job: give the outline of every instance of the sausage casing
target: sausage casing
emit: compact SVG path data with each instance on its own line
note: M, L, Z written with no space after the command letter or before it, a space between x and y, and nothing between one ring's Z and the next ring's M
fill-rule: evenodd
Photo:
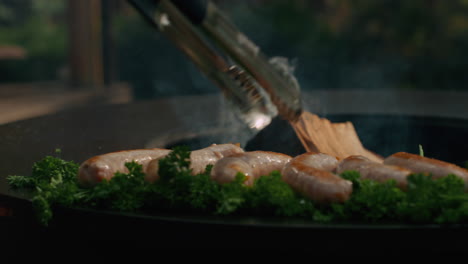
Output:
M150 161L160 158L168 154L171 151L167 149L154 148L152 149L143 149L119 151L104 154L93 157L83 162L80 166L78 174L78 180L81 185L86 186L92 186L104 180L109 180L113 177L115 173L119 171L125 173L129 171L125 166L126 161L127 162L135 161L143 166L143 171L145 172Z
M359 172L362 177L360 178L373 180L379 182L384 182L388 180L392 179L396 181L398 187L402 189L406 189L407 185L407 178L412 172L409 170L398 166L392 165L388 165L373 161L363 156L355 155L346 158L340 161L336 169L336 173L340 174L345 171L349 171L351 170Z
M465 190L468 190L468 170L460 167L454 164L435 159L424 157L414 154L403 152L398 152L384 159L384 164L400 166L410 170L415 173L430 173L434 179L435 179L447 176L451 174L455 175L461 178L465 183Z
M196 150L191 152L190 157L190 165L191 173L194 175L201 173L203 173L208 165L213 165L219 160L225 157L244 152L242 148L236 144L213 144L210 146L202 149ZM148 165L146 173L146 181L153 182L159 179L159 159L153 159Z
M343 202L349 199L352 192L352 182L351 182L340 177L332 172L338 164L338 159L329 155L321 153L308 152L298 156L293 159L283 168L282 173L283 180L290 185L293 189L312 200L320 203Z
M284 154L266 151L251 151L233 155L220 159L213 167L211 173L211 178L219 183L225 183L232 182L238 173L242 173L246 176L245 185L252 185L255 179L259 178L260 176L267 175L276 170L281 171L285 164L287 164L293 157Z

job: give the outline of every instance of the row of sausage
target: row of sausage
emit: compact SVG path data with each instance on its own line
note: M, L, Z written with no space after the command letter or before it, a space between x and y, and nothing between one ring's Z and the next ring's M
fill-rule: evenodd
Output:
M283 180L299 193L319 203L344 202L349 198L353 190L352 182L339 176L342 172L351 170L360 172L362 178L383 182L392 179L396 181L398 187L404 190L407 188L407 177L413 173L430 173L434 179L453 174L461 178L465 183L465 187L468 191L468 170L450 163L413 154L402 152L396 153L384 159L382 163L372 161L363 156L351 156L341 159L322 153L309 152L293 157L280 153L264 151L244 151L238 144L214 144L206 148L192 151L190 157L190 168L193 175L204 172L207 165L213 165L210 176L213 180L223 184L233 181L239 172L246 175L244 185L252 185L257 178L275 171L280 171ZM151 149L128 150L109 153L93 157L83 162L80 167L78 177L80 184L84 186L92 186L105 179L110 180L117 171L126 172L125 162L134 161L142 165L147 182L156 182L159 178L159 160L169 154L171 150L155 148Z

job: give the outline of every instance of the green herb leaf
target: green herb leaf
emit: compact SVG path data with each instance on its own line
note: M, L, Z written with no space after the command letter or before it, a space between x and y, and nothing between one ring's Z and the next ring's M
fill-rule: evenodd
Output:
M424 157L424 151L422 145L419 144L419 155L422 157Z

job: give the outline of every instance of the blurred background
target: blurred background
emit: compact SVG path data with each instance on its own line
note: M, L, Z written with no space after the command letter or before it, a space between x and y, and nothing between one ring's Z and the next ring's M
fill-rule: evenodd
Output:
M284 56L292 60L296 67L296 75L304 92L308 94L305 105L323 113L342 112L402 112L461 117L467 117L468 65L468 0L353 0L241 0L235 1L215 0L218 5L246 35L259 45L268 56ZM0 124L92 104L107 104L124 103L183 95L218 94L219 90L209 81L162 35L147 24L125 0L0 0Z

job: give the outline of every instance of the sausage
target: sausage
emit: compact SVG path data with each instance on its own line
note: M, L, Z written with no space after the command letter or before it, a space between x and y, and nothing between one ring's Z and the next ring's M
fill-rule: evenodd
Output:
M282 173L283 180L290 185L293 189L312 200L320 203L343 202L349 199L352 192L352 182L344 179L333 173L338 163L338 158L322 153L309 152L298 156L293 159L283 168Z
M224 157L230 156L238 153L242 153L245 151L237 144L213 144L206 148L201 149L192 151L190 157L190 162L191 174L195 175L201 173L203 173L208 165L213 165L219 160ZM146 175L145 179L150 182L153 182L159 179L159 159L154 159L149 163L146 171Z
M340 161L336 169L336 174L341 174L342 172L351 170L358 171L363 179L367 179L374 180L378 182L384 182L388 180L392 179L396 181L398 187L405 190L407 186L407 177L413 172L409 170L398 166L391 165L387 165L373 161L363 156L359 155L354 155L344 159Z
M321 153L312 152L308 152L296 157L295 162L303 164L307 166L326 171L333 172L338 164L339 161L338 158L327 154Z
M148 165L151 160L160 158L168 154L171 150L158 148L154 148L152 149L142 149L113 152L93 157L85 161L80 165L78 175L78 182L84 186L92 186L104 180L110 180L114 175L118 171L125 173L129 171L125 166L126 161L127 162L135 161L143 166L143 171L145 172Z
M414 154L403 152L398 152L386 158L383 163L389 165L394 165L406 168L416 173L430 173L434 179L444 177L453 174L461 178L465 183L465 190L468 190L468 170L460 167L454 164Z
M146 149L128 150L109 153L93 157L82 163L79 169L78 178L79 183L84 186L91 186L96 184L104 179L110 180L118 170L124 173L129 172L125 166L125 162L135 161L143 166L143 172L146 174L145 179L149 181L153 181L160 177L158 175L159 159L169 154L171 150L158 148ZM204 171L207 165L213 164L222 157L237 153L243 152L242 148L235 144L222 144L218 145L214 144L209 147L191 152L191 167L194 174L196 174Z
M281 171L285 164L287 164L293 157L280 153L265 151L251 151L232 155L221 159L213 166L211 173L211 178L220 184L231 182L233 181L238 173L243 173L246 177L244 184L248 186L253 185L255 179L259 178L260 176L267 175L276 170Z

